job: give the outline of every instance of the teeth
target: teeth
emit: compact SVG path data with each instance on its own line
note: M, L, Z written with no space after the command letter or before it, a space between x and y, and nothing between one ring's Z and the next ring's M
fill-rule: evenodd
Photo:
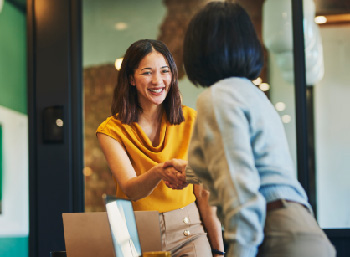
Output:
M163 89L162 88L160 89L155 90L149 89L151 92L160 93Z

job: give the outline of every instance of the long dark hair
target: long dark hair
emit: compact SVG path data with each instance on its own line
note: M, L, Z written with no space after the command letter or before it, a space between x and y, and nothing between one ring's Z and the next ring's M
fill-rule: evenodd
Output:
M169 123L177 125L184 121L181 103L181 99L179 89L178 90L177 68L172 56L165 44L158 40L142 39L134 43L127 49L122 62L121 68L118 74L117 83L113 94L113 98L111 106L111 115L116 116L121 122L129 125L133 122L137 122L139 116L142 112L142 109L138 101L136 87L130 85L130 78L134 75L135 69L137 69L140 62L143 58L154 50L162 54L167 61L172 74L172 78L169 90L165 99L162 104L167 116Z
M210 2L193 17L188 26L184 41L184 47L183 54L184 66L189 80L195 85L206 87L213 85L217 81L231 77L243 77L252 80L259 76L264 60L263 55L262 46L257 36L253 25L248 14L239 4L230 2Z

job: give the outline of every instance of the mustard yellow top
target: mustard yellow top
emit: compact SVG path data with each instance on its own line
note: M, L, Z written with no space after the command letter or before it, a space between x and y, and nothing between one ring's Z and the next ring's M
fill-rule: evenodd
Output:
M113 116L106 119L98 128L96 133L102 133L115 139L124 147L138 176L146 172L151 168L159 163L164 162L173 158L187 160L188 148L197 112L187 106L183 106L183 113L185 121L178 125L172 125L167 121L166 112L163 113L160 134L159 145L153 146L150 140L141 128L136 122L131 125L123 124ZM146 210L155 210L161 213L181 208L195 201L195 197L192 184L181 190L174 190L167 187L162 180L149 196L133 202L133 207L135 211ZM116 183L117 192L116 194L118 198L127 198L120 188Z

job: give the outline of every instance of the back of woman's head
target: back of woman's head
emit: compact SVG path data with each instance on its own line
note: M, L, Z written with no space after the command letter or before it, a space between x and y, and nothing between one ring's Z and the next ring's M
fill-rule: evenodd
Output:
M263 63L263 54L261 45L249 16L245 10L238 3L222 2L212 2L208 4L195 15L190 22L185 36L183 56L185 69L189 79L194 85L209 86L220 80L232 77L243 77L252 80L259 76Z
M130 80L134 75L135 69L137 69L142 59L153 51L155 51L163 55L169 66L172 74L172 78L169 90L166 98L163 103L163 106L167 114L168 120L173 124L181 123L183 120L180 94L178 89L177 72L177 68L172 55L165 44L157 40L147 39L143 39L135 42L127 49L121 65L121 68L118 74L116 86L114 90L111 108L111 114L114 115L118 114L117 118L127 125L138 121L139 114L143 111L138 101L136 87L131 85ZM179 112L181 112L180 119L179 116Z

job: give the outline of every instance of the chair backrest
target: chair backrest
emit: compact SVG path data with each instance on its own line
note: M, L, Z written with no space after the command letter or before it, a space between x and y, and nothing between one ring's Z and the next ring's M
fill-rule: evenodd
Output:
M50 257L67 257L66 252L67 251L51 251L50 253Z
M109 197L106 203L106 208L107 212L67 213L62 214L64 226L64 234L67 256L82 257L94 257L98 256L109 257L122 257L131 256L123 254L121 247L121 242L125 241L130 243L136 250L134 256L139 256L142 252L151 251L161 251L162 247L159 216L158 211L146 211L134 212L130 201ZM61 257L60 255L51 257ZM56 254L64 254L58 252Z
M64 226L64 235L66 251L68 256L81 257L94 257L98 256L109 257L116 257L114 251L110 228L106 212L92 212L90 213L64 213L62 214Z

